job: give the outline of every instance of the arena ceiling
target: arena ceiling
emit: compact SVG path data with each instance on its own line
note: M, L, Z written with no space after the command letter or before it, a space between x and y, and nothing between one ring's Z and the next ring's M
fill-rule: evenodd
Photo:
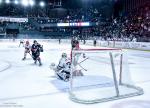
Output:
M28 2L33 1L35 6L36 5L37 5L41 2L43 2L47 5L56 5L61 4L62 6L67 8L67 7L71 8L71 7L75 8L73 7L82 7L92 5L96 5L94 6L101 4L111 3L116 0L0 0L0 5L4 5L8 4L6 5L15 4L16 1L18 5L22 3L22 1L24 2Z
M50 10L55 9L54 12L55 13L62 13L62 11L62 10L67 9L84 8L88 9L92 7L95 7L104 13L108 14L112 13L113 9L112 10L113 6L114 0L1 0L3 2L0 2L0 16L16 16L18 15L32 13L33 12L37 14L42 13L51 14L53 14L48 12L53 12ZM26 2L27 1L34 1L34 5L27 5L22 4L22 1ZM40 2L44 2L44 6L40 6ZM15 1L17 1L20 3L16 4L15 4ZM6 3L6 1L11 1L8 3ZM59 12L60 10L61 12ZM58 8L60 9L57 9ZM42 10L43 9L45 10Z

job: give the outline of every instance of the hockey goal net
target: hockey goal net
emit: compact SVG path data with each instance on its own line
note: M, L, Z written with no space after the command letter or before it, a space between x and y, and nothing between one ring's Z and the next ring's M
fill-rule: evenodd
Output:
M129 64L133 65L131 64L133 63L129 63L127 58L127 54L120 49L82 49L80 50L73 50L72 53L71 75L70 82L70 88L69 93L70 99L76 102L83 103L88 103L86 104L93 103L103 102L124 98L126 98L143 94L143 89L134 85L134 83L132 80L131 75L129 69Z

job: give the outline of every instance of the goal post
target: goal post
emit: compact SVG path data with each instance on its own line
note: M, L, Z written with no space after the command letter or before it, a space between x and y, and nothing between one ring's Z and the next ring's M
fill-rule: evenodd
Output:
M104 102L119 99L126 98L134 96L141 95L144 93L142 88L135 86L134 82L132 80L131 73L130 75L129 65L133 64L128 62L127 55L123 50L119 49L108 48L106 49L87 49L73 50L72 53L71 74L69 86L70 87L69 91L69 95L71 100L76 102L88 104L102 102Z

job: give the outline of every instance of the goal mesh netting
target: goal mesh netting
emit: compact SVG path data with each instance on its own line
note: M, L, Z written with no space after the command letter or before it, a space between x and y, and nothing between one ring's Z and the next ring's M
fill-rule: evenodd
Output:
M87 103L87 104L100 102L104 102L118 99L132 97L130 96L135 96L143 94L143 89L134 85L134 83L132 80L131 75L129 69L129 64L132 65L132 63L128 62L127 55L126 53L119 49L83 49L79 50L73 50L72 53L71 75L70 82L70 89L69 91L70 99L76 102L83 103Z

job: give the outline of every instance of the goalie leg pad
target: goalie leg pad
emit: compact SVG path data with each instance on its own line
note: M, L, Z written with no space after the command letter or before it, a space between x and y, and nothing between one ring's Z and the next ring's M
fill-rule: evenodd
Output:
M83 76L83 74L81 70L76 70L73 72L73 76Z
M57 77L61 80L65 81L69 81L70 75L70 73L62 70L61 72L56 73Z

